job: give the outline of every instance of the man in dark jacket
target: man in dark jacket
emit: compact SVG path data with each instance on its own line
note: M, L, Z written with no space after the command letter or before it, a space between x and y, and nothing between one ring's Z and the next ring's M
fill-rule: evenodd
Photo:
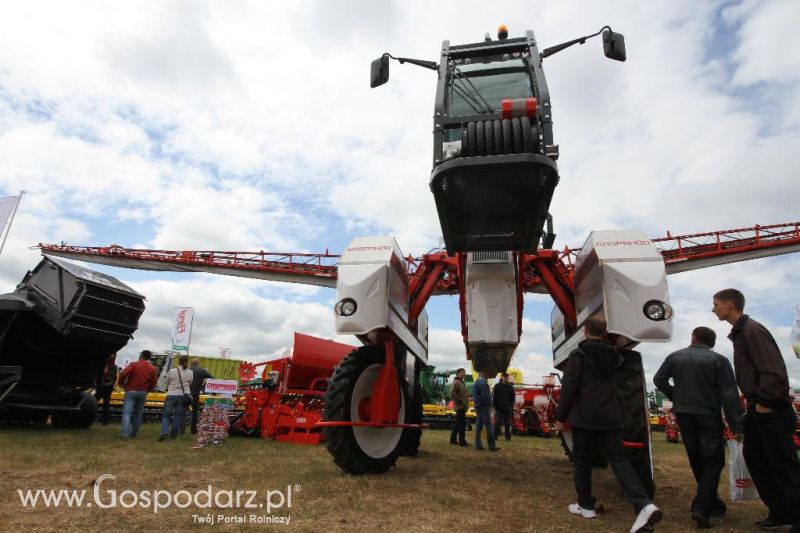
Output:
M578 502L569 506L569 511L586 518L596 518L595 499L592 494L592 460L596 448L603 451L625 498L634 506L636 518L630 532L651 531L654 524L661 519L662 513L651 501L642 483L631 464L626 459L623 448L623 411L620 399L617 394L617 372L623 361L620 355L611 344L603 340L607 333L606 321L598 317L591 317L585 321L583 332L585 338L569 356L562 380L562 386L556 416L556 430L563 431L565 423L568 419L572 426L574 473Z
M466 424L466 415L469 405L469 397L467 389L463 381L466 373L465 368L459 368L456 372L455 378L451 388L451 398L456 415L456 420L450 436L450 444L457 445L464 447L468 445L465 438Z
M505 437L508 442L511 438L511 425L515 400L515 394L513 386L509 381L509 374L504 372L501 375L500 381L496 383L493 389L493 402L495 410L495 435L499 438L502 424L505 428Z
M710 516L724 516L726 507L718 495L719 478L725 462L723 424L720 412L723 408L731 431L736 434L741 434L741 416L738 391L731 364L727 358L711 350L715 345L716 333L708 327L697 327L692 333L690 346L669 355L654 376L654 383L673 403L673 407L681 432L684 444L697 485L696 495L691 504L690 511L699 528L711 528ZM674 386L669 383L672 378Z
M487 433L487 437L489 450L493 451L497 451L501 448L496 447L494 429L491 422L492 396L487 379L490 375L486 372L481 372L478 378L474 383L472 389L473 398L476 414L475 437L475 446L477 450L483 450L481 439L481 432L485 426Z
M785 362L773 337L765 327L743 313L745 302L744 294L735 289L725 289L714 294L712 311L720 320L728 321L733 327L728 337L733 343L735 372L738 385L747 402L747 410L743 424L743 455L760 497L769 510L768 517L756 523L766 529L792 524L791 532L800 532L800 465L793 441L796 421Z
M200 410L200 395L203 390L203 386L206 379L213 379L213 377L205 368L200 365L199 359L193 358L190 364L190 368L193 374L192 381L190 387L190 393L192 397L191 408L192 408L191 427L191 434L197 434L197 423Z

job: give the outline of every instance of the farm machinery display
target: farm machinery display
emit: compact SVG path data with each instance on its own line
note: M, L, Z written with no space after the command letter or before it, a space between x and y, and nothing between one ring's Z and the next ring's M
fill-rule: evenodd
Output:
M383 473L392 467L400 455L415 454L420 443L423 397L420 373L428 363L428 324L425 306L433 295L458 295L463 342L474 369L494 374L506 370L521 337L524 293L550 294L555 304L551 323L555 367L562 369L568 355L581 339L581 325L590 316L605 317L612 340L625 356L620 385L626 408L626 440L629 457L649 488L653 489L648 418L641 356L631 349L639 342L670 340L673 326L665 275L694 269L800 250L800 224L794 223L654 239L632 230L594 231L581 249L552 250L555 237L549 207L558 179L559 147L553 136L553 111L542 65L544 59L574 44L583 44L591 35L541 50L532 32L511 40L503 30L498 39L463 45L442 44L439 63L384 55L372 63L371 86L388 82L390 58L438 72L433 121L433 165L430 182L446 248L415 259L404 255L392 236L357 237L340 255L251 252L136 250L117 246L94 248L60 245L41 245L43 252L117 266L155 270L207 272L336 287L334 310L336 333L354 335L364 344L349 353L334 370L324 395L324 419L314 427L322 427L335 463L350 474ZM620 61L626 59L623 36L606 27L601 31L605 56Z
M449 379L456 374L456 369L438 370L432 365L427 365L420 370L420 383L423 403L422 414L422 422L432 429L444 429L451 428L454 424L457 417L450 398L452 384ZM464 382L470 397L473 378L472 374L466 374ZM468 426L475 418L474 410L470 409L467 413Z
M168 351L163 353L153 353L149 362L155 366L159 377L155 390L147 394L143 411L143 418L147 420L160 420L166 395L166 373L177 364L177 360L180 354L174 351ZM201 366L211 373L215 379L239 380L238 370L243 361L232 359L228 359L190 354L190 358L199 360ZM124 399L124 389L117 385L111 395L109 403L110 407L109 414L114 419L121 418ZM199 404L204 405L208 395L200 393Z
M532 435L549 438L555 435L555 414L560 394L560 384L556 384L557 377L556 373L544 377L541 384L530 385L526 384L514 384L516 399L513 412L512 426L515 433L523 435Z
M108 356L125 346L132 337L144 308L144 296L112 277L56 258L44 258L33 270L27 273L15 292L0 296L0 421L23 422L44 422L51 416L54 426L89 427L95 419L96 401L87 390L93 388Z
M262 363L244 363L240 365L241 391L234 403L235 414L231 424L231 431L246 434L257 434L263 438L286 442L306 444L320 444L325 438L317 424L321 419L328 379L344 356L353 351L355 347L295 332L293 348L282 357Z

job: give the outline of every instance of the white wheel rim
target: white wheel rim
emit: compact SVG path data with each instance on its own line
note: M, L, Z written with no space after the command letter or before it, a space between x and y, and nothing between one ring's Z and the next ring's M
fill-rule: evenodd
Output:
M389 455L396 447L402 435L403 428L377 428L361 426L354 426L352 430L356 441L362 451L370 457L380 459ZM372 387L382 368L383 364L373 364L365 369L358 378L354 387L351 399L350 420L354 422L368 421L360 418L358 408L361 401L372 396ZM404 412L405 408L404 397L401 391L400 396L400 407L398 415L398 423L404 423L405 419Z

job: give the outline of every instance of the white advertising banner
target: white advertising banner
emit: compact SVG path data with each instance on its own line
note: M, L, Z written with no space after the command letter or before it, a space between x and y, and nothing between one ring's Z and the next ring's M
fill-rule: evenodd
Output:
M0 236L2 236L2 240L0 240L0 251L1 253L10 232L12 222L22 196L22 192L19 196L4 197L0 198Z
M17 196L11 196L9 197L0 197L0 234L5 228L6 224L10 218L17 204L19 197Z
M205 393L210 394L222 394L231 395L236 393L238 388L238 382L235 380L211 379L206 379Z
M793 325L791 331L790 337L792 345L795 355L800 359L800 305L795 307L795 315Z
M190 341L193 316L193 307L175 307L175 317L172 335L172 350L188 352Z

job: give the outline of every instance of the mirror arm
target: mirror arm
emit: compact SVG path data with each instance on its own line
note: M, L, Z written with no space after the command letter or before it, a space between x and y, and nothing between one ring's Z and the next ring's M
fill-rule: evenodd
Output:
M439 66L436 62L421 60L411 58L395 57L388 53L385 53L384 56L395 60L402 64L407 63L413 64L419 66L432 70L438 70Z
M603 26L597 33L585 36L547 48L542 51L539 56L541 60L565 49L576 44L585 44L586 40L600 35L605 29L611 30L610 26Z

